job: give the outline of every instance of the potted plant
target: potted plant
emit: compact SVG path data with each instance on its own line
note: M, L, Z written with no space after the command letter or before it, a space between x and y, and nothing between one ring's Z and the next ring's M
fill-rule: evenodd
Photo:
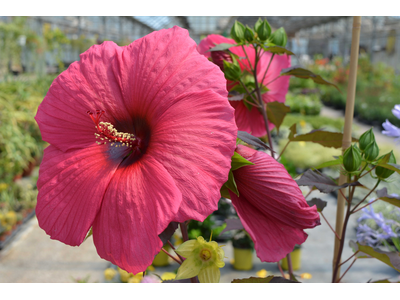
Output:
M234 252L234 257L233 268L237 270L251 270L253 267L253 258L254 244L252 240L248 234L245 230L241 230L235 234L232 239L232 243Z
M291 253L291 258L292 266L293 270L297 270L301 268L301 246L299 245L295 245L294 249ZM287 258L285 256L280 262L282 269L287 270L289 269L288 266Z

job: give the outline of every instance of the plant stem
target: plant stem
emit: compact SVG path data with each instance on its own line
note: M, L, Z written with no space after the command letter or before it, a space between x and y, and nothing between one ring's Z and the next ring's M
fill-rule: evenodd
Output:
M375 166L372 168L367 172L359 177L359 179L363 177L369 173L377 167L378 166Z
M352 255L345 261L340 264L340 266L346 263L347 262L356 255L359 251L358 249L355 253L352 254L354 255Z
M346 270L343 274L339 279L337 282L338 283L340 282L345 275L353 265L357 259L357 258L356 256L351 264Z
M341 239L332 227L328 221L323 214L322 211L320 213L321 215L324 219L328 225L329 227L336 236L338 240L342 240Z
M179 264L181 265L182 263L178 260L166 250L164 248L160 249L175 261Z
M257 78L257 69L258 57L257 48L255 48L256 55L255 60L254 73L253 73L255 81L255 87L257 94L258 100L263 117L265 124L265 126L267 133L269 145L271 149L271 157L275 159L271 134L269 129L267 113L266 112L266 106L263 105L263 102Z
M375 190L381 181L379 178L376 184L364 198L352 209L351 213L354 213L356 209L361 203L365 201L368 196Z
M332 278L332 283L338 282L341 280L339 279L337 280L338 275L340 267L340 263L344 245L346 231L348 222L351 215L350 208L351 210L351 203L355 189L355 187L353 187L349 186L349 200L347 204L347 209L343 226L343 228L342 232L340 236L340 241L338 254L337 259L335 263L334 270ZM349 180L347 181L350 181L350 177L349 175Z
M290 279L293 279L291 278L295 275L293 275L293 271L291 257L291 253L288 253L286 257L287 258L288 266L289 276L290 274Z
M258 100L257 102L256 98L254 98L247 88L243 82L239 79L239 82L243 87L246 91L249 96L251 96L251 97L255 102L257 104ZM260 107L259 105L254 105L257 106L255 107ZM255 104L251 104L253 105Z
M278 76L272 80L265 84L265 86L269 86L268 85L276 80L282 76L280 75Z
M282 276L283 277L285 277L285 275L279 261L277 263L279 269Z
M372 201L360 208L356 210L352 211L352 213L355 213L370 205L380 199L376 199Z
M278 158L276 159L279 160L282 155L291 141L289 139L286 145L285 145Z
M264 73L261 83L263 83L266 75L268 71L272 61L275 55L275 53L273 53L270 60L266 70Z
M255 72L254 70L256 69L253 69L250 61L246 51L245 50L243 45L241 46L245 54L247 61L248 61L251 72ZM257 64L256 62L255 64Z
M169 241L167 241L171 248L172 248L177 255L181 261L182 263L184 260L184 258L177 253L176 253L175 248L172 243L168 240Z

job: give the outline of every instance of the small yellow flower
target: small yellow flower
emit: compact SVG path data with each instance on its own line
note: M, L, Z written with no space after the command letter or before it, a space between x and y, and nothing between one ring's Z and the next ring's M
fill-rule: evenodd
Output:
M309 273L303 273L300 275L301 279L311 279L312 277L313 276Z
M300 126L304 128L306 126L306 122L303 120L302 120L298 123L300 123Z
M265 269L261 269L260 271L256 272L257 277L264 278L266 278L268 273Z
M147 269L147 271L154 272L155 271L155 267L152 265L150 265Z
M301 147L305 147L306 146L306 142L302 141L298 142L298 143Z
M134 275L133 274L129 273L126 271L122 269L118 268L118 272L120 276L120 280L125 283L128 282L129 278Z
M5 216L7 223L11 225L12 227L15 223L16 225L17 220L17 216L15 212L14 211L11 211L7 212Z
M128 283L140 283L142 281L143 277L143 273L141 271L140 273L136 273L138 274L132 276L128 279Z
M175 280L190 278L198 275L199 281L202 283L218 283L220 279L220 268L224 267L225 264L223 260L224 256L224 252L220 246L214 241L207 242L201 236L194 240L189 240L180 245L176 250L177 253L186 259L179 268Z
M172 280L176 278L176 274L171 272L166 272L162 274L161 278L163 281L168 280Z
M115 269L111 268L107 268L104 272L104 276L106 280L112 280L115 276L117 273L117 271Z
M0 183L0 192L7 189L8 185L9 184L4 183Z

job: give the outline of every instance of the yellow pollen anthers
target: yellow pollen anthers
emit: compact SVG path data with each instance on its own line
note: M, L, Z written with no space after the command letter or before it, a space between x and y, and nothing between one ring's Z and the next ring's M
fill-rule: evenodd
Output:
M136 140L135 136L132 134L120 132L117 131L111 123L105 122L99 122L97 126L96 127L99 133L95 133L95 137L100 139L100 141L96 141L96 143L100 145L109 142L111 143L111 146L119 147L124 146L129 147L133 147L134 143Z
M95 142L100 145L103 144L107 144L107 142L111 142L111 146L119 147L123 146L130 147L136 147L138 144L138 142L134 135L129 133L118 132L111 123L107 122L99 122L100 118L105 112L105 111L96 110L96 114L92 113L91 111L87 111L88 114L93 121L98 132L99 133L94 133L96 139L101 140Z

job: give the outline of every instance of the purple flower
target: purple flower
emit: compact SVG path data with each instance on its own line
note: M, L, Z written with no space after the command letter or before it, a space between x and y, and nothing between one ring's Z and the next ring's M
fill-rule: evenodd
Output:
M399 143L400 141L400 129L392 124L387 120L386 121L386 122L382 124L382 125L385 130L382 131L383 134L392 137L397 137L397 139L395 139L395 143ZM393 108L392 111L393 115L400 119L400 104L394 106L394 110Z
M148 276L144 276L141 282L142 283L159 283L162 281L154 275L146 275Z
M399 119L400 119L400 103L399 105L395 105L394 109L392 109L392 113Z
M386 122L382 124L382 125L385 130L382 131L383 134L392 137L397 137L397 139L395 139L395 143L399 143L400 141L400 129L392 124L387 120L386 121ZM398 106L397 104L396 106Z

